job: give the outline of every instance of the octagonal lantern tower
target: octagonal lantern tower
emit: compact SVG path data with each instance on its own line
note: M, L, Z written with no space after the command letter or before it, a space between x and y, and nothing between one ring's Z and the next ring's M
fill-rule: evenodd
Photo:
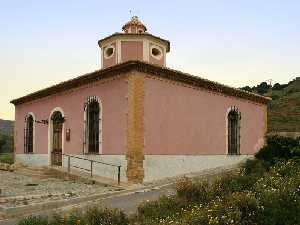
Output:
M158 65L162 66L166 66L166 55L170 50L170 45L169 41L153 35L146 32L147 30L146 26L139 20L137 16L133 16L130 21L125 24L122 28L123 32L121 33L115 33L105 38L98 41L98 43L101 49L101 62L102 68L106 68L121 63L131 60L139 60Z

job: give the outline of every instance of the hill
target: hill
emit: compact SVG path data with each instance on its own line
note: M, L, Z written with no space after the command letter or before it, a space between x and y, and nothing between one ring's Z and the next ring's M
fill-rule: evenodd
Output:
M0 153L9 152L11 152L13 148L13 136L14 121L6 120L4 120L0 119Z
M300 77L298 77L287 84L281 84L277 83L272 86L264 82L254 87L247 86L242 88L241 89L261 94L272 98L272 100L268 106L268 132L300 132Z
M5 120L0 119L0 132L7 134L11 134L13 132L14 122L15 121Z

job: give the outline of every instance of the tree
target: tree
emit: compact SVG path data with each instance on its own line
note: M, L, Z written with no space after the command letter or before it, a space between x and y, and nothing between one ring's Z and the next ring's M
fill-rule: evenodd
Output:
M271 85L269 85L265 82L263 82L259 84L256 88L257 92L260 94L264 94L268 92L268 91L271 87Z
M4 134L0 133L0 152L4 152L4 146L6 145L7 141L7 136Z
M272 89L275 90L281 90L281 85L279 83L275 83Z
M249 86L244 86L246 87L242 87L241 90L248 91L248 92L252 92L252 88Z

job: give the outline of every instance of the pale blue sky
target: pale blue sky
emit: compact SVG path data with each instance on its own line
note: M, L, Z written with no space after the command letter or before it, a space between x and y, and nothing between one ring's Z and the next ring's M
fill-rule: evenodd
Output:
M10 100L54 84L100 68L100 60L98 40L114 32L121 31L121 26L130 19L129 10L134 10L147 27L150 33L171 40L171 50L167 57L167 66L176 69L236 87L248 85L253 85L271 78L276 82L284 83L300 75L300 1L263 1L259 0L239 1L187 1L166 0L154 1L102 1L90 0L82 1L76 0L28 1L0 0L0 82L1 86L0 107L0 118L9 119L14 119L14 108L9 102Z

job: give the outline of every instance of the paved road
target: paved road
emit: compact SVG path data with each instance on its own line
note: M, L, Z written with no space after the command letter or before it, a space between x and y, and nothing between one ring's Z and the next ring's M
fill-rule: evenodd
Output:
M106 207L111 208L117 208L121 209L126 213L130 215L136 213L136 212L138 205L147 200L155 200L159 198L159 196L164 195L171 195L175 193L175 189L174 185L166 185L161 187L153 189L147 189L144 191L135 192L127 195L117 196L116 196L102 200L102 204Z
M135 213L139 204L147 200L154 200L158 199L162 195L170 195L175 193L175 184L167 184L159 187L140 190L128 193L124 193L119 195L113 195L103 199L99 199L91 204L99 204L105 207L110 208L117 208L122 209L126 214L130 215ZM0 222L0 225L13 225L17 224L18 220L16 219L9 220ZM83 208L92 203L86 203L77 205L78 208ZM39 215L50 215L54 212L52 210L49 212L43 212Z

